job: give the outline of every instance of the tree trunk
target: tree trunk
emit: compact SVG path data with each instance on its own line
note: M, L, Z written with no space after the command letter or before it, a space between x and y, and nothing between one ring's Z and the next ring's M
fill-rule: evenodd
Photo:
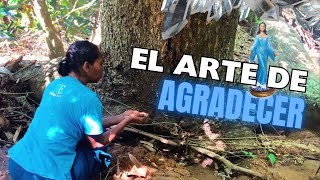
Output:
M232 59L238 20L238 11L234 9L230 16L223 16L218 22L214 21L206 22L206 14L200 13L191 16L187 25L179 34L168 40L162 40L161 36L164 14L160 12L162 0L137 0L133 1L125 0L116 0L114 1L104 1L101 17L102 23L102 37L101 48L106 57L104 62L105 68L105 74L102 84L104 94L110 97L140 108L148 110L152 110L156 106L155 104L160 84L166 75L164 74L171 74L181 58L183 54L191 54L196 65L199 66L201 56L212 57L218 59ZM144 71L130 69L132 54L132 49L135 47L153 49L159 51L158 58L158 63L164 67L164 73L159 73Z
M57 58L63 56L65 54L62 41L61 41L59 32L56 30L52 22L52 20L48 11L47 5L45 0L33 0L34 11L37 17L40 21L42 27L46 33L46 42L49 49L49 58L52 59Z
M3 20L6 25L9 25L10 23L9 17L6 15L4 17L3 15ZM4 1L0 1L5 7L8 6L8 0L2 0Z

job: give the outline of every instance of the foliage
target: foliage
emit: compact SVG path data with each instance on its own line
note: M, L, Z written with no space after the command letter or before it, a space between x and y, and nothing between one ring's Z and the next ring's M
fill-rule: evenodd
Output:
M278 53L278 55L275 62L271 62L270 65L276 66L283 67L287 69L290 74L292 69L308 70L308 75L306 93L299 93L299 96L303 96L307 100L309 105L316 106L320 107L320 83L319 74L316 74L314 70L310 69L310 65L314 64L311 59L311 58L304 47L299 37L294 30L290 27L287 32L283 31L276 26L268 25L268 32L271 37L271 42L274 48ZM286 94L296 94L291 92L288 88L284 88L286 89L280 90ZM283 37L287 37L284 42ZM306 66L309 64L309 67ZM283 65L286 64L286 66Z
M57 29L61 30L65 32L65 38L68 40L72 40L73 36L80 34L84 37L88 37L91 33L91 29L94 28L94 17L99 6L99 1L97 0L87 1L89 0L75 0L71 1L67 0L46 0L48 9L52 20ZM0 19L6 16L10 19L10 24L0 21L0 37L9 39L14 40L24 33L28 31L38 31L42 29L39 22L35 16L32 5L31 0L10 0L7 5L0 3Z
M4 23L0 23L0 37L6 38L8 39L15 40L15 37L19 31L19 30L23 30L26 27L24 22L23 22L25 18L25 13L24 15L23 11L27 13L31 11L30 10L28 7L24 7L24 5L18 4L17 5L16 1L13 1L13 3L8 5L3 5L5 4L0 3L0 17L2 20L5 16L10 20L9 24ZM12 19L16 19L17 20L12 20Z
M246 151L242 151L245 155L252 158L255 158L258 157L251 152Z
M59 22L58 24L65 29L66 35L65 33L66 38L71 37L74 35L81 34L85 36L90 36L91 31L94 27L93 17L95 16L96 11L99 7L99 1L95 0L87 1L89 0L75 0L74 3L71 3L67 0L60 0L62 1L54 0L47 0L50 14L54 22Z
M274 154L273 153L269 153L268 156L269 159L272 165L273 166L274 166L276 162L276 158Z

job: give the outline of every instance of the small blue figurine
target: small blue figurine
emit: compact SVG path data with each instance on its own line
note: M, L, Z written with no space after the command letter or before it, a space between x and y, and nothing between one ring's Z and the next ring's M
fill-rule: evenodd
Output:
M262 92L269 91L270 89L266 87L267 80L268 74L268 57L269 57L274 61L277 54L271 45L269 36L267 35L266 24L263 22L259 24L259 29L253 45L252 46L249 52L250 58L250 62L253 63L255 59L255 57L257 57L259 66L257 76L257 84L256 86L252 86L251 89L257 92Z

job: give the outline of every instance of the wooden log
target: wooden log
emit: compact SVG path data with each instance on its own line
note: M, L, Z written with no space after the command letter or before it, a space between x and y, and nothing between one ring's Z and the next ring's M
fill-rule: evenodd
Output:
M4 66L6 68L11 72L15 72L18 68L20 63L22 62L23 58L24 57L20 55L17 59L14 59L5 63Z

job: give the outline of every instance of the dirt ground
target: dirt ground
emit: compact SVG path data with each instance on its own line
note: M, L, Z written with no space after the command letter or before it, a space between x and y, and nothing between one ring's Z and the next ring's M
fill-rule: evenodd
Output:
M128 152L135 156L142 164L156 171L149 176L150 179L187 179L185 180L192 179L237 179L241 180L248 179L253 179L253 177L238 173L233 171L233 174L227 173L221 168L221 164L213 159L210 159L200 154L195 153L193 159L189 157L184 159L183 155L174 153L169 149L160 149L156 152L151 152L138 143L137 145L131 146L124 145L120 143L116 143L110 146L109 151L114 158L111 167L115 167L108 171L108 179L112 179L112 174L117 173L117 163L119 163L119 168L118 173L129 172L133 165L128 156ZM320 155L318 152L314 153L307 153L296 147L286 147L276 149L276 154L278 157L277 162L273 167L267 158L258 155L257 158L248 158L238 159L233 162L240 166L248 168L267 175L267 179L304 180L315 180L320 179L320 174L319 170L320 166ZM320 138L319 134L305 130L289 133L288 139L310 146L320 147ZM130 179L140 179L137 177L131 177Z
M194 153L192 157L188 156L173 149L167 149L158 145L157 152L151 152L144 147L139 142L140 136L135 140L120 137L120 141L118 140L110 145L108 151L113 157L112 163L107 171L102 173L97 179L116 179L114 175L122 173L122 174L130 172L134 164L129 158L128 153L131 153L144 167L148 168L148 172L146 178L142 178L137 176L131 175L125 179L151 179L160 180L164 179L177 180L185 179L183 180L230 179L244 180L249 179L257 179L237 172L227 172L219 162L197 153ZM271 165L267 158L258 155L257 158L242 158L232 161L237 165L251 169L261 173L267 174L268 179L303 180L316 180L320 179L320 153L314 153L309 155L297 148L291 147L286 147L275 150L278 155L278 160L274 167ZM315 133L305 130L290 133L287 138L291 140L295 140L309 146L320 147L320 135ZM5 180L10 179L8 175L7 165L9 157L7 156L8 147L3 145L0 149L0 180ZM280 156L280 154L286 154L289 156ZM302 154L305 158L299 158ZM131 142L126 142L128 140Z

